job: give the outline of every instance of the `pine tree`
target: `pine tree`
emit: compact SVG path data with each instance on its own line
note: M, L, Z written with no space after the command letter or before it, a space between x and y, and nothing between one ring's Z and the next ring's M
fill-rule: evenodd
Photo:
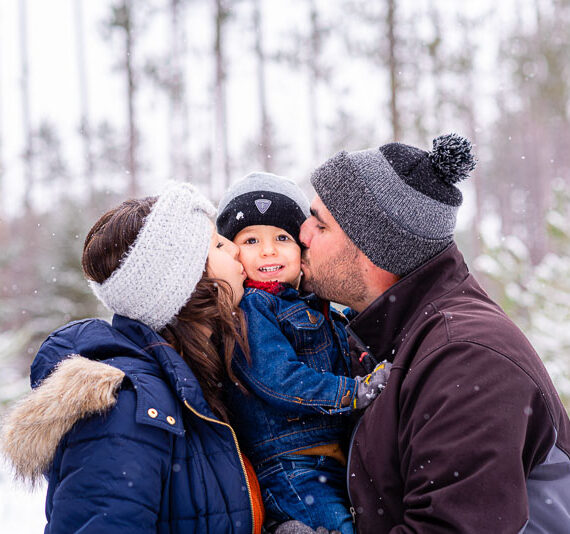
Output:
M554 245L551 251L536 265L531 264L529 248L517 237L509 236L493 241L487 234L485 244L486 252L476 260L475 266L493 282L489 288L494 296L507 313L523 330L543 360L553 380L565 402L570 408L570 331L567 326L570 322L570 230L570 186L562 177L554 181L553 193L555 204L547 213L543 226L544 230L550 237Z

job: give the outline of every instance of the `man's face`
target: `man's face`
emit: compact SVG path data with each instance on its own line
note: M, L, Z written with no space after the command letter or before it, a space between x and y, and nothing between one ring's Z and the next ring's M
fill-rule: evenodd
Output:
M363 253L354 245L335 220L320 198L316 196L311 205L311 216L302 224L300 232L300 240L305 248L302 254L301 268L303 272L302 287L307 291L313 292L322 298L347 305L356 310L361 310L367 301L367 288L362 265Z

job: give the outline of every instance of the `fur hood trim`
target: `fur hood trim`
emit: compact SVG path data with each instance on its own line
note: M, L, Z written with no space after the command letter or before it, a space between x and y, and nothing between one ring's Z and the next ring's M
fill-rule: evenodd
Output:
M0 444L3 453L12 465L15 478L35 484L50 467L59 442L77 421L87 416L107 411L115 405L117 398L117 393L125 375L123 371L104 363L87 359L78 355L73 355L59 363L55 369L40 385L21 400L7 413L1 429Z

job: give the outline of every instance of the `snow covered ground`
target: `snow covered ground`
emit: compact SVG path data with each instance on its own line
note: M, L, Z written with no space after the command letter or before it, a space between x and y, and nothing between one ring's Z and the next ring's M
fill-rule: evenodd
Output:
M42 534L46 522L45 519L44 508L46 485L44 484L32 491L19 484L13 483L11 475L4 464L0 461L0 532L4 534Z

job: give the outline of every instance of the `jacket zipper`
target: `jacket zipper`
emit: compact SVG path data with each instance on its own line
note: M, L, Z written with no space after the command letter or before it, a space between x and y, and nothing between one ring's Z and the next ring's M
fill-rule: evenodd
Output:
M191 407L185 399L184 402L185 406L194 414L198 417L204 420L215 423L219 424L226 427L231 431L242 469L246 483L248 491L248 495L249 499L252 523L252 534L255 534L255 524L254 517L255 519L251 488L238 442L237 437L232 427L228 424L218 420L204 416Z
M350 506L349 510L352 516L352 521L356 526L356 512L351 498L350 491L350 479L351 477L350 472L351 456L354 437L359 427L363 417L360 417L357 423L352 432L349 444L349 447L347 463L347 469L346 473L347 479L347 490Z
M370 347L365 345L365 344L353 331L348 325L346 328L347 336L353 338L358 346L359 350L365 351L369 355L373 362L373 366L375 366L382 361L376 357L376 355L370 351Z

